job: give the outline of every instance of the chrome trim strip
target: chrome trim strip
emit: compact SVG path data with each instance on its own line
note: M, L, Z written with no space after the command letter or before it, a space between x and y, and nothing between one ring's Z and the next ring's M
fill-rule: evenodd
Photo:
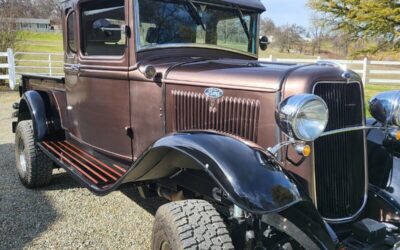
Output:
M314 84L312 91L313 95L315 93L315 89L318 84L327 84L338 83L342 84L357 83L359 86L361 95L362 119L362 126L350 128L346 128L327 132L323 133L323 136L326 136L334 134L355 131L360 130L364 130L364 156L365 174L364 179L365 183L364 194L364 201L362 205L359 210L353 215L349 217L337 219L323 218L326 222L335 224L336 223L342 223L354 220L357 217L361 214L367 204L368 190L369 179L368 178L368 164L366 130L370 129L383 128L377 127L372 127L366 126L366 119L364 105L365 105L364 100L364 93L363 88L361 82L357 81L350 81L352 82L344 81L321 81ZM317 203L317 192L315 182L316 184L315 169L315 156L313 153L313 161L312 163L313 167L312 172L313 170L313 180L315 205L318 210ZM314 153L314 143L312 143L312 148Z
M275 128L275 145L277 145L281 143L282 141L281 135L281 131L279 127L279 126L276 125ZM281 91L277 91L275 95L275 101L276 109L277 109L282 99L282 93ZM282 150L279 150L279 152L277 152L277 159L280 163L282 160Z
M320 137L328 136L330 135L342 133L357 131L361 130L378 129L382 130L386 130L388 129L384 127L370 126L358 126L356 127L352 127L335 130L330 131L322 133Z

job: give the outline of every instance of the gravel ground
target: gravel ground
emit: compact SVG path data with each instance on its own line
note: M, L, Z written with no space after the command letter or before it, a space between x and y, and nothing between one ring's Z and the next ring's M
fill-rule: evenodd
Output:
M14 155L14 135L11 131L11 104L19 99L17 94L12 92L0 92L0 249L121 249L150 249L151 230L156 209L163 202L158 199L150 201L143 201L132 188L126 188L121 191L117 191L105 197L97 197L76 182L63 171L55 170L55 176L49 187L35 190L28 190L21 185L16 174Z

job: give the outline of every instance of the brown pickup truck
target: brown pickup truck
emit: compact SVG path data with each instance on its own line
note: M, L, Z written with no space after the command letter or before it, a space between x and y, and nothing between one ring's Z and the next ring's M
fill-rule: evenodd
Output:
M53 168L61 167L96 195L106 195L124 185L136 186L143 197L162 196L171 202L159 208L156 215L152 239L152 249L397 249L400 241L400 168L393 165L393 157L399 155L400 91L383 93L370 100L369 108L374 119L366 119L363 88L360 76L333 63L323 62L307 65L258 62L258 51L268 47L268 38L259 36L260 15L265 9L259 0L68 0L63 4L65 63L65 78L55 78L37 75L24 75L20 87L21 101L13 106L17 109L13 130L16 134L16 165L20 179L26 187L33 188L50 184Z

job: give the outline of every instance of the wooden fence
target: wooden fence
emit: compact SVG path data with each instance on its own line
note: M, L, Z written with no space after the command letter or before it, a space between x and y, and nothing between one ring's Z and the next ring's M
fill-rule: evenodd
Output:
M3 76L1 72L0 73L0 80L4 80L9 82L10 89L14 89L16 85L16 77L15 64L14 55L12 49L8 49L7 52L0 52L0 59L4 59L0 61L0 69L7 69L4 71L8 71Z
M398 85L400 85L400 61L374 61L364 57L364 60L339 60L323 59L319 57L315 59L277 58L274 58L272 55L268 58L260 58L260 61L272 62L293 63L298 63L302 64L313 63L320 61L329 61L337 63L343 65L343 66L353 70L361 76L365 85L370 84Z
M0 69L6 68L8 73L5 75L0 75L0 80L7 80L12 90L18 82L21 74L39 74L53 76L58 76L63 75L63 68L64 64L63 59L63 54L49 53L35 53L19 52L13 53L12 49L8 49L7 52L0 52L0 58L3 57L7 59L5 64L0 62ZM303 64L314 63L318 61L331 61L342 65L353 70L362 76L364 84L400 85L400 62L396 61L371 61L366 58L363 60L337 60L323 59L319 57L314 59L280 58L275 58L271 56L268 58L260 58L259 61L270 62L293 63Z

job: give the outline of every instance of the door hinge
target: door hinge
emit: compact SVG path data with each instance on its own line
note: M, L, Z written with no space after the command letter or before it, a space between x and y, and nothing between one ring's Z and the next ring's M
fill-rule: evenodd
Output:
M132 139L134 139L134 132L132 128L130 127L125 127L126 135Z

